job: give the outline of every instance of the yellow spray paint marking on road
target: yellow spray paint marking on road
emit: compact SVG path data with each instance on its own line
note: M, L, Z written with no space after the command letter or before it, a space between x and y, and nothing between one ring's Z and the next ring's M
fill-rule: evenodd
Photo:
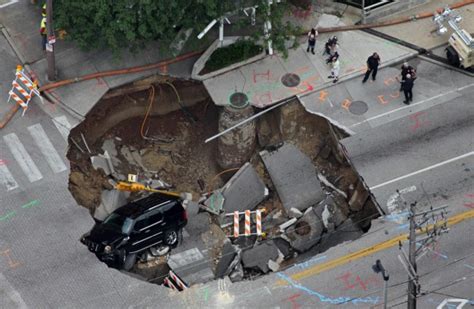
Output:
M363 249L335 259L325 263L319 264L290 276L294 280L300 280L320 273L334 268L339 266L373 254L375 253L392 247L398 245L399 241L403 241L408 239L408 234L404 234L394 238ZM470 210L456 215L449 218L447 223L448 227L455 225L469 219L474 218L474 210ZM282 286L289 284L284 280L278 280L275 285ZM432 229L432 225L427 227Z

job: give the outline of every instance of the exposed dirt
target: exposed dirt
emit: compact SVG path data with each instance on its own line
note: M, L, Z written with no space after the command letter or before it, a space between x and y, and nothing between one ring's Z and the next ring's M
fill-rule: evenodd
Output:
M218 167L216 158L217 142L204 143L204 139L217 134L219 109L211 102L201 84L188 81L155 79L153 84L155 96L151 87L145 90L141 81L138 87L139 91L127 94L120 89L97 104L82 123L72 131L70 137L71 145L68 155L71 165L69 188L77 203L89 209L92 215L101 202L101 194L104 189L111 190L110 177L92 167L89 157L103 153L104 142L112 140L117 151L115 158L118 162L113 177L115 181L125 180L128 173L157 178L171 185L175 191L193 193L195 200L203 193L221 187L237 170L215 176L223 171ZM338 155L328 122L323 118L307 113L302 105L295 101L257 118L257 136L258 144L250 161L271 192L268 198L259 206L266 209L263 219L267 216L285 217L285 211L261 159L259 153L263 149L277 148L281 142L291 142L311 159L318 172L350 197L358 180L357 176L349 165ZM166 263L159 259L137 263L132 271L152 282L161 283L164 275L168 270ZM345 217L353 217L359 221L373 214L373 205L356 213L348 207L340 209ZM210 253L216 264L223 243L209 243ZM123 150L139 153L141 164L132 163ZM270 236L280 232L276 224L267 228L266 233ZM308 233L310 226L301 226L299 230L302 235ZM177 96L173 88L167 82L172 82L176 89L181 100L177 101ZM83 133L91 152L89 153L80 133ZM150 115L144 124L144 118L150 105ZM126 90L137 89L136 85L128 85ZM347 201L342 198L339 205L347 205ZM362 228L366 228L370 221L362 223ZM221 229L209 233L223 233ZM186 108L181 108L179 102Z

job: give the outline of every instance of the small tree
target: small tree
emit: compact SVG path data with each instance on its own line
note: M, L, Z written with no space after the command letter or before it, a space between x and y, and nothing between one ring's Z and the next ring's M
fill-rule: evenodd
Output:
M159 39L164 42L170 42L176 35L177 30L184 28L193 28L199 32L210 21L230 12L237 14L243 4L239 1L231 0L102 0L94 1L56 0L54 4L55 20L55 27L66 30L69 38L85 49L109 48L116 51L124 47L134 49L141 48L147 42ZM270 18L273 27L270 35L276 50L286 53L284 42L293 34L297 34L297 29L288 24L283 24L282 19L283 13L287 6L284 2L270 6L271 16L267 15L268 5L266 0L244 0L245 6L258 5L257 14L257 23L262 26L265 19ZM255 37L261 37L263 30L257 29Z

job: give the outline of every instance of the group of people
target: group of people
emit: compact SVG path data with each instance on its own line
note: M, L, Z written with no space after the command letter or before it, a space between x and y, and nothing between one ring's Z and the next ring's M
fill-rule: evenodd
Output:
M324 53L329 55L326 61L327 64L331 65L331 75L327 77L333 79L333 83L338 82L339 78L340 65L339 58L339 47L337 37L334 36L329 38L325 44ZM400 91L404 91L405 100L402 102L408 105L412 102L413 98L412 90L416 76L416 70L406 62L401 66L401 80L397 78L400 83ZM372 80L375 81L377 76L378 68L381 62L380 56L375 51L367 60L367 70L362 81L364 84L372 74ZM318 31L313 27L308 34L308 41L307 52L311 52L314 56L314 49L316 44L316 40L318 36Z
M329 38L325 45L324 54L330 55L326 60L326 64L331 65L331 75L327 77L333 79L333 83L338 82L340 67L339 56L339 47L337 37L333 36L334 37ZM314 56L315 53L314 50L316 42L316 39L318 35L318 31L313 27L308 34L308 43L307 52L311 52Z

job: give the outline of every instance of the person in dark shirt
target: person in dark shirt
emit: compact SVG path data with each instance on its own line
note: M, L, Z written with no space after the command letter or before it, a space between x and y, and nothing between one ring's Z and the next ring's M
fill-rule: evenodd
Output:
M414 82L414 78L409 74L408 73L405 77L405 79L400 81L402 90L403 90L405 97L405 101L402 102L406 104L407 105L409 105L413 98L412 90L413 88Z
M375 52L367 59L367 70L364 77L363 82L364 83L367 81L370 75L371 72L372 74L372 80L376 81L376 78L378 67L380 63L380 59L379 55Z
M401 73L402 81L405 80L407 75L410 74L412 79L416 79L416 70L406 62L404 62L401 68ZM402 85L401 83L400 91L402 91Z

